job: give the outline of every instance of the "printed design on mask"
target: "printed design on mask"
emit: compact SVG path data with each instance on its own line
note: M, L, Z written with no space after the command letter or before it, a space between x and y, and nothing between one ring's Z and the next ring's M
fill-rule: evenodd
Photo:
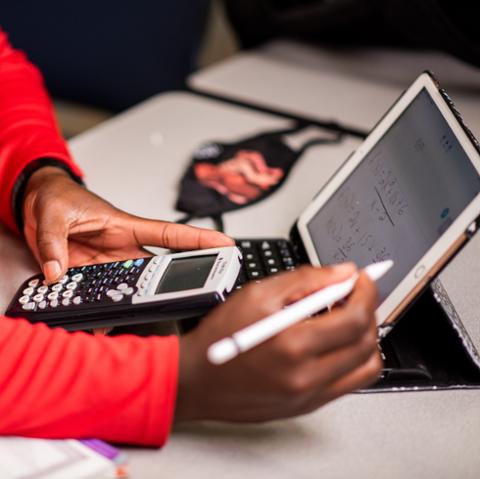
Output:
M264 157L260 152L251 150L239 150L234 157L216 164L212 163L199 161L194 166L195 175L198 181L204 186L213 189L227 198L232 202L239 205L243 205L258 198L266 191L279 183L284 175L283 169L269 167Z

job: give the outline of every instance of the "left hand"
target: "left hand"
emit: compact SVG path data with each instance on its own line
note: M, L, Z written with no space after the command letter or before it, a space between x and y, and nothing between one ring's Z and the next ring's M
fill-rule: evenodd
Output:
M67 173L56 167L44 167L35 172L29 180L26 189L23 207L26 241L41 267L48 284L55 282L61 278L69 267L89 264L109 262L152 255L143 246L152 246L185 250L209 248L235 245L233 240L219 232L166 222L146 219L131 215L120 210L73 181Z

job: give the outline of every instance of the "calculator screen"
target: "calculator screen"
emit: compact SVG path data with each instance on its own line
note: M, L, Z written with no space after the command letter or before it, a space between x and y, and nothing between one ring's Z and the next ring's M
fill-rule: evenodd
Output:
M218 255L206 255L193 257L173 259L169 264L157 287L155 294L168 293L200 288L204 286Z

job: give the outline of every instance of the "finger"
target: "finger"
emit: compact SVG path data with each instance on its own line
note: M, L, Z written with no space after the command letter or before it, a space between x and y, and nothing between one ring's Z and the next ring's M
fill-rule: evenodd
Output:
M329 400L336 398L353 391L367 387L378 380L381 370L383 364L379 353L375 351L368 360L357 368L335 382L327 388L329 397Z
M222 247L235 245L234 240L223 234L217 231L173 223L139 218L133 219L130 217L126 220L132 223L133 233L139 246L156 246L165 248L190 250Z
M36 241L40 263L47 285L59 280L66 271L68 266L68 225L63 214L55 214L49 209L43 209L38 215Z
M357 368L338 379L333 383L327 386L323 385L318 388L308 401L302 408L302 413L307 413L315 410L326 403L338 398L344 395L366 387L378 380L379 375L381 371L382 363L381 359L378 353L374 353L369 357L367 361L362 364Z
M356 341L369 331L376 335L375 311L377 304L377 291L375 285L366 275L362 274L356 284L354 291L348 300L343 306L336 308L330 313L326 312L306 322L301 323L289 331L289 339L291 346L302 350L304 355L319 355L345 346Z
M340 349L325 354L317 358L305 361L299 367L297 373L302 381L308 389L315 388L321 388L328 384L333 383L342 377L356 369L366 362L373 354L378 353L377 339L374 331L369 331L358 341ZM300 352L298 358L302 357Z

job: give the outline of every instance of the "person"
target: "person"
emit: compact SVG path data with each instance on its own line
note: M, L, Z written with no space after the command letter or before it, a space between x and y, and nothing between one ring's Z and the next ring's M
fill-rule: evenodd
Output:
M262 421L306 413L346 393L369 384L377 378L381 365L377 344L374 314L377 299L375 285L363 273L348 301L332 311L299 324L222 366L213 366L207 361L206 350L210 344L316 290L348 277L356 270L352 264L323 269L304 267L239 291L205 317L197 328L181 337L96 336L82 332L72 333L19 319L0 318L0 434L50 438L96 437L105 440L143 445L161 445L166 441L173 422L192 420ZM11 47L5 34L0 30L0 220L17 233L23 233L48 282L54 282L72 265L145 256L144 246L190 249L232 245L231 239L217 232L137 217L120 211L82 186L82 172L74 162L57 130L52 108L39 73L22 54Z

